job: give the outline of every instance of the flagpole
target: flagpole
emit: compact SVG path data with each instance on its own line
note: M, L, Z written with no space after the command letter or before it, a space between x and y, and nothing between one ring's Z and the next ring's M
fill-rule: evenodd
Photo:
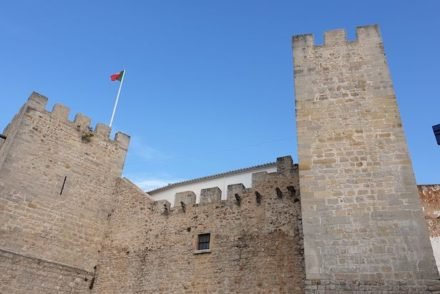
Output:
M110 129L112 126L113 121L117 106L119 99L120 94L124 79L126 74L126 70L124 68L122 78L119 87L115 101L113 110L109 125Z

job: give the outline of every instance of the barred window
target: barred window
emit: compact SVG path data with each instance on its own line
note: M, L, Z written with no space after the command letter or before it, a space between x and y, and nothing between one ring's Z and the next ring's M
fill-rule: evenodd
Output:
M198 237L198 245L197 249L200 250L206 250L210 248L210 233L205 233L207 234L199 234Z

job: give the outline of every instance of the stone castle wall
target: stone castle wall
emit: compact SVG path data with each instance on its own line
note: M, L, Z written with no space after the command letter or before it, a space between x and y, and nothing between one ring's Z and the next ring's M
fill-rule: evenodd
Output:
M22 256L21 260L28 258L24 263L56 264L92 273L96 264L107 224L106 220L113 201L113 192L117 179L121 174L128 145L128 137L120 132L113 141L108 138L110 129L103 125L98 125L94 132L89 127L90 119L82 115L77 115L74 122L68 120L68 109L61 105L55 105L52 113L45 110L47 98L34 93L5 131L6 138L0 147L0 249L12 256ZM18 270L14 275L19 280L22 273L18 267L11 266L11 270ZM2 263L13 262L13 258L6 259L3 254ZM13 284L18 281L11 280L7 282ZM37 270L39 266L31 267Z
M241 184L228 186L228 200L220 200L221 191L217 188L202 190L201 202L195 205L195 194L191 192L176 194L176 207L171 210L168 201L150 202L136 187L125 180L119 182L119 195L121 202L116 207L110 218L110 231L105 243L97 274L96 293L304 293L304 276L301 215L297 171L290 158L279 159L279 173L264 173L256 175L253 189L247 189ZM211 245L209 251L198 251L196 246L198 234L211 233Z
M180 293L215 292L222 293L237 292L248 293L274 291L286 293L302 293L304 289L304 270L300 200L297 170L290 157L278 158L276 173L255 173L251 189L239 184L228 186L228 200L221 200L221 190L216 187L202 190L200 203L196 204L193 192L177 193L176 206L172 209L167 201L153 201L142 191L127 180L120 177L128 144L128 136L118 133L113 141L109 139L109 128L99 124L93 132L89 127L90 119L78 114L73 122L68 120L68 108L56 104L52 112L44 110L48 99L34 92L5 131L6 140L0 141L0 270L1 292L12 293L130 293L175 292ZM200 233L211 233L211 246L209 252L196 251L197 239Z
M0 293L10 294L39 293L49 294L62 293L75 293L80 294L91 293L90 286L93 279L94 273L88 272L84 270L42 260L42 259L25 256L7 251L0 250Z
M252 189L239 184L227 186L227 200L221 200L221 190L217 187L202 190L198 204L193 190L176 194L174 208L166 201L155 201L128 180L120 178L130 137L118 132L112 141L107 126L99 124L92 131L89 118L79 114L73 122L68 120L68 108L56 104L51 112L44 110L48 99L34 92L4 132L6 140L0 138L0 293L399 293L428 293L440 291L437 271L419 198L419 191L432 240L439 237L439 185L422 186L417 190L378 28L371 26L358 28L356 41L348 42L342 29L326 33L324 46L315 46L311 35L296 36L293 41L294 52L299 164L295 166L289 156L277 159L277 172L253 174ZM208 233L211 237L209 250L197 250L198 235Z
M248 293L274 291L286 293L302 293L304 289L304 270L300 200L297 170L290 157L278 158L276 173L258 173L253 176L252 190L240 184L227 186L228 200L221 200L221 190L216 187L202 190L200 203L196 204L194 192L177 193L174 209L167 201L153 201L139 188L120 176L129 138L119 133L113 141L108 138L109 128L100 124L93 132L89 127L90 119L78 114L73 122L68 120L68 108L56 104L52 112L45 111L46 98L34 93L4 132L6 138L0 146L0 224L0 291L8 293L149 293L161 292L184 293L210 292L225 293L235 292ZM197 239L200 233L211 233L210 251L196 251Z
M407 284L415 284L422 280L433 280L438 278L427 229L423 218L419 199L392 84L385 58L381 37L377 25L357 28L357 41L347 41L344 30L326 32L324 46L315 46L312 35L295 36L293 40L295 73L296 111L300 181L302 200L306 269L307 279L321 281L358 281L366 286L360 290L378 290L368 286L373 281L402 281ZM392 289L398 294L404 286ZM331 286L341 289L340 282ZM424 285L419 290L424 291Z

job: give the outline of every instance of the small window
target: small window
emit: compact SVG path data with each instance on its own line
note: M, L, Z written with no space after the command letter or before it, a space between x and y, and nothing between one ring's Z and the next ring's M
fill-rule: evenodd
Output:
M200 250L208 250L210 247L210 233L206 233L208 234L200 234L198 237L198 245L197 249Z

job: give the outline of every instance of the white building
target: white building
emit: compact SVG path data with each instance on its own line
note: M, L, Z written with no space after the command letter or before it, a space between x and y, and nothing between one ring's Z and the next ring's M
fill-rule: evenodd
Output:
M153 200L166 200L170 202L173 207L174 203L175 194L180 192L193 191L196 195L196 203L199 203L200 199L200 193L202 189L217 187L222 191L222 199L226 199L227 195L227 186L234 184L242 184L247 188L252 188L252 174L264 172L271 173L277 171L277 162L272 162L247 168L240 169L214 175L194 179L172 184L147 192Z

